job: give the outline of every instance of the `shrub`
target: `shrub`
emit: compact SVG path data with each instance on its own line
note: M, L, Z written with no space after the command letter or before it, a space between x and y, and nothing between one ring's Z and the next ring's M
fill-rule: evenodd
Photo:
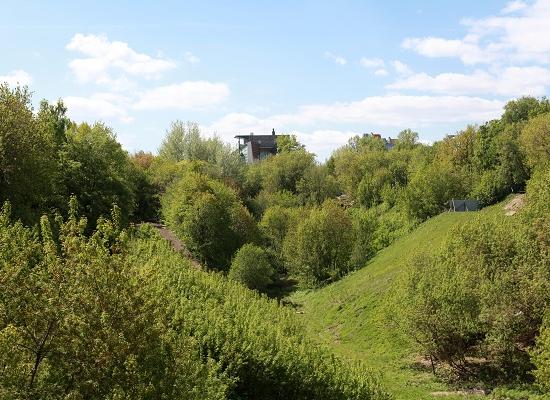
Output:
M377 217L374 211L366 211L362 209L352 209L350 213L352 221L354 233L354 244L350 259L350 264L355 268L360 268L365 266L366 262L374 256L377 250L375 242L375 236L378 225Z
M500 216L492 220L481 220L458 227L452 231L444 247L432 255L426 254L415 257L398 302L404 305L406 325L425 353L435 360L449 364L460 374L476 374L479 369L493 376L493 381L525 378L532 367L527 350L533 343L541 325L544 312L550 305L550 258L548 238L550 233L550 224L537 220L528 226ZM469 362L470 356L487 360L482 366Z
M229 267L232 255L241 245L258 237L255 223L250 215L238 199L235 191L218 181L201 174L193 172L187 172L181 178L169 187L162 199L162 209L164 217L168 224L184 242L190 251L198 257L210 268L225 270Z
M229 271L228 277L243 284L251 289L262 290L271 283L274 272L267 254L263 249L255 245L249 243L242 246L235 255Z
M350 258L353 246L354 235L351 219L344 209L339 206L336 202L329 200L320 207L312 210L307 218L303 219L286 237L284 245L285 259L289 266L290 272L298 277L303 285L310 287L322 285L339 278L350 270Z
M536 345L532 351L531 354L535 369L533 373L537 381L542 388L550 391L550 314L548 314L545 319L543 326L541 329L539 337L537 338Z
M218 367L212 359L201 355L193 337L169 335L159 312L151 307L153 300L145 282L127 260L127 233L119 229L120 212L115 208L112 221L98 220L96 232L89 238L83 234L87 221L76 218L76 205L73 201L68 221L64 222L58 216L54 222L42 217L39 236L32 230L10 222L6 206L0 216L0 361L2 368L0 375L0 399L39 399L160 398L223 399L227 390L226 379L217 373Z
M522 148L527 157L527 160L530 167L537 168L550 167L550 145L548 141L548 138L550 134L550 113L546 113L535 117L529 120L523 129L520 137Z

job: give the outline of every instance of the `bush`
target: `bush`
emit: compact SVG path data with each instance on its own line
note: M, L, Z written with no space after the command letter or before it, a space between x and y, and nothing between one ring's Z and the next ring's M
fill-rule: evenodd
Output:
M375 237L378 224L377 217L374 211L366 211L362 209L351 209L350 214L352 219L354 234L354 244L350 259L350 264L355 268L360 268L365 266L366 262L372 258L378 250L375 243Z
M535 346L531 353L532 359L535 366L535 370L533 373L539 385L544 389L550 391L550 312L546 317Z
M58 216L54 222L42 217L39 237L35 231L9 221L7 206L0 215L0 365L0 398L5 399L115 399L134 398L147 399L162 398L223 399L227 390L227 380L216 372L218 367L209 356L201 355L193 338L168 334L166 325L152 305L154 298L147 290L147 284L128 261L127 233L120 230L120 212L115 208L112 221L103 219L97 222L97 230L90 238L82 234L87 222L76 217L76 205L73 201L68 221L64 222Z
M344 209L335 202L328 200L320 207L312 210L307 218L303 219L286 237L284 245L285 259L292 274L296 275L303 285L309 287L319 286L338 279L350 271L350 259L353 247L354 234L351 219Z
M249 243L242 246L235 255L229 271L228 277L243 284L251 289L262 290L272 282L272 278L274 271L270 263L269 257L263 249L255 245Z
M249 241L258 240L259 236L254 220L238 199L235 191L218 181L201 174L193 172L187 172L181 178L169 187L162 199L162 210L164 218L168 224L184 242L190 251L200 258L208 267L221 270L227 270L234 252L243 244Z
M550 307L550 258L548 238L550 234L550 223L541 224L539 219L528 226L501 216L492 220L480 220L458 227L452 231L444 247L433 255L425 254L415 258L398 300L404 306L406 326L426 354L436 361L447 363L457 372L462 375L482 372L490 374L492 381L525 379L532 366L527 349L532 345L540 328L544 311ZM470 362L472 357L487 360L481 365Z

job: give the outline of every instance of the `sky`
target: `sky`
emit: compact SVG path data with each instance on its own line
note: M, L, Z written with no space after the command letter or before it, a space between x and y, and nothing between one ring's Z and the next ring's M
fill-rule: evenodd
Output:
M102 121L111 127L127 151L156 151L173 120L198 122L205 137L215 135L236 146L235 135L239 134L292 133L322 160L356 134L376 132L391 138L407 127L419 132L421 141L429 143L473 124L499 117L506 101L525 95L546 96L550 85L550 0L528 1L396 1L206 1L97 1L92 2L1 0L0 5L0 81L30 86L35 106L42 98L54 102L61 97L68 108L69 117L77 121Z

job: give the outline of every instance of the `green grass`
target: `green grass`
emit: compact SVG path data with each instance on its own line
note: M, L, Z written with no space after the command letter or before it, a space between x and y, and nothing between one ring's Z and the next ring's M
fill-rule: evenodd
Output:
M391 292L392 284L403 270L410 257L417 252L429 251L440 246L453 226L466 222L481 214L502 213L502 202L477 213L444 213L425 222L407 236L401 238L385 249L381 251L363 268L349 275L340 281L319 290L295 293L288 299L299 306L307 331L320 342L330 345L336 353L343 357L362 360L374 370L381 372L383 381L388 389L395 395L396 399L427 399L442 398L431 395L432 392L452 390L436 379L430 371L425 369L415 368L415 346L391 321L391 308L388 301ZM444 399L464 399L466 396L445 396Z

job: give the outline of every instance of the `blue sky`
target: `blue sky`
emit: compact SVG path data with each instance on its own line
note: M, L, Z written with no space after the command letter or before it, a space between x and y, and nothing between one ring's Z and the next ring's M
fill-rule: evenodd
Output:
M38 2L2 1L0 81L28 84L35 95L35 100L63 98L73 120L101 120L113 127L123 145L130 151L141 149L156 151L172 119L197 121L206 135L217 134L230 143L235 134L280 132L293 133L322 159L354 134L375 131L394 138L404 127L417 130L424 141L434 141L467 125L499 116L506 101L522 95L544 96L550 83L550 1L381 1L301 1L183 2L95 1L85 5L72 1Z

